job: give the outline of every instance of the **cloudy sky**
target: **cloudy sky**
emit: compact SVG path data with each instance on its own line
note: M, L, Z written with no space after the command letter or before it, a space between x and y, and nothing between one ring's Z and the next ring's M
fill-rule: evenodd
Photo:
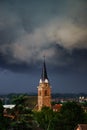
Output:
M0 0L0 93L8 93L15 92L17 93L22 92L26 93L33 92L37 92L37 87L39 83L40 76L43 63L43 56L46 55L46 63L48 75L50 82L52 86L52 92L65 93L74 93L83 92L87 93L87 0Z

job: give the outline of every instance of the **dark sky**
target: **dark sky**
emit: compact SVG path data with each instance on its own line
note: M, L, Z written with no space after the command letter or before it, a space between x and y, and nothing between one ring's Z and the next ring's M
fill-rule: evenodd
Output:
M37 92L37 88L41 74L43 62L43 56L46 55L46 63L48 75L50 82L52 86L52 92L65 93L76 93L83 92L87 93L87 0L0 0L0 93L6 93L17 92L15 93L24 92L22 93Z

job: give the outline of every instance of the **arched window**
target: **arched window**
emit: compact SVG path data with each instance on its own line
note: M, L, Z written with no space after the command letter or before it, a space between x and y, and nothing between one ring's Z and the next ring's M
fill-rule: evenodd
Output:
M47 90L45 90L45 96L49 95L47 94Z
M41 96L41 91L39 91L39 96Z

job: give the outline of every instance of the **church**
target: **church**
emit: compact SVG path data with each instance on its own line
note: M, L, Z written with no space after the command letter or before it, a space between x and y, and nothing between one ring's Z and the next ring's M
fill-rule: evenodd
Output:
M41 78L40 79L38 88L37 86L38 90L38 110L39 110L43 109L41 108L45 106L47 107L50 107L51 109L51 88L48 77L46 67L45 58L44 60L42 70Z

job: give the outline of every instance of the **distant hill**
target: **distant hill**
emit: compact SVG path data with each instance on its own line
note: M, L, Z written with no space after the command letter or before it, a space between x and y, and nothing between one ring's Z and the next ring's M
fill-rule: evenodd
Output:
M9 94L1 94L0 97L1 101L2 99L3 104L12 104L12 99L14 96L25 95L29 96L28 102L28 106L30 103L31 108L33 104L34 105L37 104L37 93L11 93ZM79 98L81 96L87 97L87 94L85 93L76 93L78 94L74 93L52 93L52 98ZM32 104L32 105L31 106L31 104Z

